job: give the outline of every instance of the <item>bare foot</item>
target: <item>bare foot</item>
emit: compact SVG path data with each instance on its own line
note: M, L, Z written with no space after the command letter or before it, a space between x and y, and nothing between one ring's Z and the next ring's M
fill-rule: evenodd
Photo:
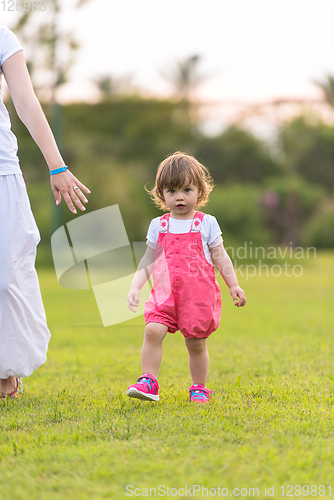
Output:
M8 377L10 378L4 379L0 379L0 394L11 394L16 389L17 385L17 381L16 377L12 376Z

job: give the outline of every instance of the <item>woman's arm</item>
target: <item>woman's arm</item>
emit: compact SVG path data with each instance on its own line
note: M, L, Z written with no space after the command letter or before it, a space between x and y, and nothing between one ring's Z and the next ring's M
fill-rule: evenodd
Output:
M59 168L64 167L65 163L60 153L49 125L42 109L33 89L32 83L28 72L24 56L23 51L19 51L7 59L2 66L2 71L7 82L8 88L18 115L21 120L25 125L41 151L48 165L50 171ZM60 203L62 194L65 201L72 212L77 213L73 203L74 202L80 210L85 210L84 204L88 201L82 191L90 193L89 189L85 186L70 172L68 171L51 176L51 185L56 201L57 206ZM77 185L80 189L73 191Z
M222 243L216 247L210 249L211 256L214 263L219 271L225 282L229 288L232 297L236 306L243 307L246 303L246 297L244 292L239 286L238 282L233 266L232 262Z
M130 291L128 295L127 302L128 307L134 312L136 312L135 308L139 306L140 291L148 279L152 272L155 258L155 250L147 246L146 252L144 256L141 260L138 266L137 271L133 280L131 284Z

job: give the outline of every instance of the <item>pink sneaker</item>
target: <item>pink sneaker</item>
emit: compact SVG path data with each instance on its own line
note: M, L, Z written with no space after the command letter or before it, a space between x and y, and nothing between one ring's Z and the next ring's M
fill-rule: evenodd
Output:
M144 374L138 379L136 384L129 386L127 390L127 396L134 398L137 398L142 400L155 401L159 401L159 385L157 381L154 377L149 374Z
M207 403L209 402L209 398L213 391L208 389L204 386L200 384L195 384L190 387L189 390L190 401L198 403Z

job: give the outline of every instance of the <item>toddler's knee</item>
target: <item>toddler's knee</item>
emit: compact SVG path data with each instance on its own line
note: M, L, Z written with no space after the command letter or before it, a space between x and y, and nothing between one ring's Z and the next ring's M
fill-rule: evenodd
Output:
M155 341L162 338L166 335L167 329L166 325L155 323L149 323L146 325L145 332L145 339L153 341Z
M190 351L195 354L200 353L201 353L207 350L206 340L208 340L205 338L185 338L186 345L189 351Z

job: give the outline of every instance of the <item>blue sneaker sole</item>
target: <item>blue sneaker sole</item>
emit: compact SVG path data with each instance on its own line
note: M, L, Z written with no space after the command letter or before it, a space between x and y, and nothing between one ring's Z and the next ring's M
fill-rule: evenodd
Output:
M141 399L139 400L155 401L159 401L159 395L150 394L142 392L137 389L133 387L132 387L127 390L127 396L134 398Z

